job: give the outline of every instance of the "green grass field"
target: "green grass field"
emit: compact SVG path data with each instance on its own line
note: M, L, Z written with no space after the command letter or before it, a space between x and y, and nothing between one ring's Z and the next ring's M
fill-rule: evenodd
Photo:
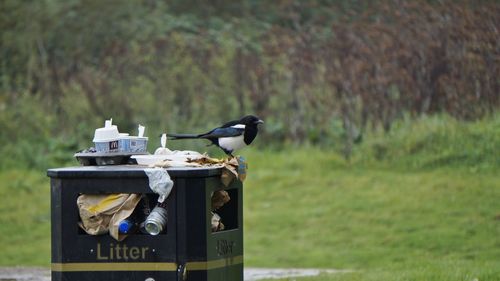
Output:
M337 160L329 154L318 150L310 150L305 152L285 153L269 157L269 153L257 153L248 158L250 163L266 163L267 169L249 170L250 177L245 188L245 220L246 262L250 265L266 267L308 267L352 269L354 273L318 277L304 280L475 280L492 280L500 277L500 176L492 172L474 173L466 169L438 169L419 171L394 171L390 169L362 168L339 165Z
M299 279L307 280L500 280L500 166L497 153L500 147L500 121L491 121L469 125L442 123L431 120L415 125L414 135L410 127L386 138L373 136L357 149L352 162L346 162L335 152L325 148L291 147L282 150L256 149L241 151L250 164L244 190L245 252L245 266L350 269L354 272ZM9 170L0 172L0 194L2 201L0 208L0 265L33 265L50 266L50 220L49 183L44 171ZM379 150L384 151L384 157L379 157Z
M2 250L2 255L0 255L0 265L10 266L19 265L31 265L50 266L50 188L48 179L43 171L29 171L13 170L0 172L0 196L1 200L0 209L0 247Z

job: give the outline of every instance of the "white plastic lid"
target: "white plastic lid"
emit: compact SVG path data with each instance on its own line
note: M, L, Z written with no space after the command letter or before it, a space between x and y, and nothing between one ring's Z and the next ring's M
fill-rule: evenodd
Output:
M95 132L93 142L100 142L114 140L120 137L120 135L118 129L116 125L111 125L112 119L105 121L105 127L96 129Z

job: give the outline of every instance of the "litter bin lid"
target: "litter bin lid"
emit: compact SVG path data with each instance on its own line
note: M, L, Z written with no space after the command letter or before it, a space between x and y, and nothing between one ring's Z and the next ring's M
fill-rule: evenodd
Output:
M107 166L92 166L70 167L49 169L46 174L52 178L79 178L83 177L102 178L114 177L127 178L142 178L147 177L144 170L150 167L135 165L111 165ZM222 167L174 167L166 169L171 177L184 177L186 178L199 177L221 176Z

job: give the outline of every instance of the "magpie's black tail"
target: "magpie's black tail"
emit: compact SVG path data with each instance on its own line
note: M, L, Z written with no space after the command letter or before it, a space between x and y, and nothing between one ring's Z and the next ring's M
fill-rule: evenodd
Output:
M170 140L185 139L195 139L200 138L201 135L197 134L167 134L167 136Z

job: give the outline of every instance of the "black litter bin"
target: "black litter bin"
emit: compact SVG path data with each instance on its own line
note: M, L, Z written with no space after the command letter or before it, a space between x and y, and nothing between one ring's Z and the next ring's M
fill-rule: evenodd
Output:
M155 236L139 233L130 235L120 243L108 235L88 235L78 226L79 214L76 202L79 194L140 193L152 198L156 196L149 187L149 181L142 167L132 166L91 166L68 168L50 169L47 174L51 179L51 232L52 280L87 281L106 280L177 281L181 280L196 281L206 280L223 281L234 281L243 280L243 256L242 183L235 179L229 187L224 187L220 179L222 168L171 168L167 170L174 183L173 189L167 200L168 220L165 232ZM218 232L211 231L211 197L214 191L225 189L232 199L217 211L226 229Z

